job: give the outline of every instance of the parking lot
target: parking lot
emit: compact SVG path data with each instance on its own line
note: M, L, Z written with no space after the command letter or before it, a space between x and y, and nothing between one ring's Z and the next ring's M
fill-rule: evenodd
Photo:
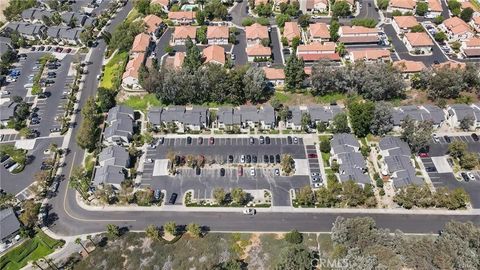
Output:
M62 57L59 62L60 66L56 69L47 70L56 74L54 78L49 78L53 83L47 86L45 90L48 93L46 98L38 98L35 105L38 122L31 123L30 128L38 130L40 136L48 136L54 128L60 128L60 119L64 114L64 106L67 100L63 98L65 93L70 89L70 85L74 79L72 74L69 74L69 71L73 56L68 54L57 54L57 57ZM37 71L36 67L38 59L46 53L44 52L32 52L27 54L26 59L21 59L14 67L20 70L20 74L15 82L9 83L4 89L10 93L9 97L18 96L23 98L27 103L35 103L35 96L27 96L29 90L24 86L31 82L33 77ZM3 137L2 141L8 141L19 138L13 135Z
M31 163L27 164L22 172L16 174L12 174L6 169L2 166L0 166L0 189L3 189L6 193L17 194L22 191L32 183L33 183L34 179L33 175L40 170L43 159L47 157L47 153L46 155L45 152L50 146L53 143L60 145L62 144L62 137L58 137L54 138L48 138L36 139L35 145L32 149L28 151L27 156L33 156ZM25 194L20 194L19 197L23 198L28 196L28 191L24 191Z
M168 153L172 152L176 155L182 156L191 155L196 156L201 155L206 158L206 164L212 164L201 169L199 175L194 169L183 167L179 169L179 173L175 176L153 176L154 162L146 163L142 174L142 185L149 186L155 189L166 189L168 198L173 192L179 194L179 198L183 198L183 194L188 190L194 190L194 197L200 199L211 198L212 190L217 187L228 189L239 187L248 190L254 190L269 189L272 193L273 206L290 206L290 200L289 189L296 189L310 184L308 172L304 175L285 176L275 175L275 169L280 169L280 164L277 159L277 155L290 154L295 159L306 159L305 147L301 137L296 145L293 141L290 145L286 137L278 138L269 138L271 143L267 144L266 137L264 143L260 144L258 135L252 145L249 138L214 138L213 145L208 137L203 137L203 143L197 137L193 137L189 145L186 138L165 139L164 143L159 145L155 148L149 148L146 155L146 159L158 160L167 158ZM242 162L242 154L244 159L249 155L252 162ZM223 167L225 173L223 177L220 171ZM175 204L181 204L183 200L179 199ZM319 167L311 167L319 171ZM265 163L265 156L269 158ZM233 161L229 160L232 155Z
M425 167L428 168L427 172L432 182L435 187L448 187L449 189L460 188L464 188L466 192L470 195L472 207L476 208L480 208L480 171L471 171L476 180L465 181L464 179L457 179L453 173L441 173L432 160L432 158L448 155L448 146L449 144L444 137L439 136L439 142L434 142L433 139L429 147L429 157L422 157L421 160ZM466 143L470 152L480 153L480 142L475 142L471 136L449 136L451 142L459 140Z

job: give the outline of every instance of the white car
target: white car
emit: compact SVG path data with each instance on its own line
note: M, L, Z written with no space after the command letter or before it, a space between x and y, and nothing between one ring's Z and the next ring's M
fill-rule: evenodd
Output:
M433 133L435 134L432 134L433 141L436 143L439 143L440 141L438 136L436 135L438 134Z
M243 214L246 215L254 215L256 214L256 210L252 208L247 208L243 210Z
M274 171L275 176L279 176L280 175L280 171L277 167Z
M255 176L256 174L255 169L253 168L251 168L250 173L251 176Z
M474 175L470 172L468 172L466 173L468 177L471 181L475 181L476 180Z
M245 163L245 155L241 155L240 161L241 163Z
M149 158L145 160L145 163L152 163L153 161L153 159Z

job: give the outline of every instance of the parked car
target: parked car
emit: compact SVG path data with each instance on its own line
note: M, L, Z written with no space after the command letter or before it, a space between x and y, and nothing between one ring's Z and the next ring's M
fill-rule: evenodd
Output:
M154 199L155 201L159 201L160 199L161 194L161 190L160 189L156 189L154 192Z
M246 208L243 210L243 214L246 215L254 215L256 214L256 210L251 208Z
M197 140L197 143L200 145L204 144L203 143L203 137L199 137Z
M201 174L201 171L200 167L196 167L196 174L197 176Z
M172 194L169 200L169 204L175 204L178 194L176 193L172 193Z
M245 157L246 161L246 163L251 163L251 156L250 155L246 155L246 159Z
M187 144L191 144L192 142L192 138L191 137L187 137Z
M279 154L278 153L275 157L275 159L276 163L280 163L281 162L281 158Z
M280 175L280 171L277 167L274 171L275 176L279 176Z
M437 171L435 167L427 167L424 169L428 172L436 172Z
M470 180L467 174L463 172L462 171L461 176L465 182L468 182Z
M257 156L255 155L252 156L252 161L253 163L257 163Z
M234 157L233 159L233 155L229 155L228 160L229 163L233 163Z
M255 176L256 174L255 169L253 168L250 169L250 174L251 176Z
M11 158L7 160L3 165L5 169L9 169L11 167L15 164L17 163L12 159Z
M444 138L447 143L450 143L451 141L450 137L447 135L445 135Z
M298 138L297 137L293 137L293 140L294 144L298 144Z
M472 172L468 172L466 173L468 178L469 178L469 180L475 181L476 179Z
M264 144L264 137L262 136L259 137L260 144Z
M432 138L435 143L439 143L440 141L438 136L436 136L438 135L434 133L433 135L432 133Z
M250 144L254 144L255 142L254 138L252 137L250 137L249 140Z
M215 137L210 137L209 142L212 146L213 145L215 141L214 138Z
M293 141L291 136L287 136L287 142L288 144L292 144Z
M270 144L270 137L266 136L265 138L265 142L266 144Z
M318 158L318 155L316 154L308 154L308 158Z
M269 160L269 162L273 164L275 162L275 158L274 155L270 155Z
M479 141L479 137L476 133L472 133L471 136L474 141Z
M241 163L245 163L245 155L241 155L240 160Z
M221 177L225 176L225 170L226 169L222 168L220 170L220 176L223 176Z
M264 155L263 161L264 163L268 163L269 161L268 155Z
M159 139L159 143L162 144L164 143L164 137L162 137Z
M3 163L9 159L11 157L7 154L6 154L0 157L0 163Z

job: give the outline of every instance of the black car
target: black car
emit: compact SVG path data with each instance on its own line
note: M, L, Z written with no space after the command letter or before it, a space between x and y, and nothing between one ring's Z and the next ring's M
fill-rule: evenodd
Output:
M10 156L6 154L4 155L0 158L0 163L2 163L9 159L10 157Z
M434 60L434 64L437 65L441 63L437 60Z
M176 193L172 193L172 194L169 200L169 204L175 204L178 194Z
M292 137L290 136L288 136L287 139L288 144L292 144L293 142Z
M264 161L263 159L264 163L268 163L269 160L268 155L264 155Z
M187 137L187 144L191 144L192 142L192 138L191 137Z
M444 138L447 143L450 143L451 141L450 137L447 135L445 135Z
M201 174L201 170L200 167L196 167L196 175L200 175Z
M37 95L38 99L46 99L47 97L48 96L44 93L41 93Z
M228 160L229 163L233 163L234 157L233 159L233 155L229 155Z
M469 181L469 178L467 174L463 172L462 171L461 175L464 181L467 182Z
M471 136L474 141L479 141L479 137L476 133L472 133Z
M197 141L199 145L203 144L203 137L199 137L197 140Z
M278 153L275 157L275 159L276 163L280 163L280 161L281 159L279 154Z
M266 144L270 144L270 139L267 135L265 138L265 142Z
M255 155L252 156L252 161L253 163L257 163L257 156Z
M246 155L246 163L251 163L251 156L250 155Z
M220 170L220 176L223 176L221 177L225 176L225 170L226 169L222 168Z
M275 158L274 155L270 155L269 160L270 163L274 163L275 162Z
M437 171L435 167L427 167L424 169L428 172L436 172Z

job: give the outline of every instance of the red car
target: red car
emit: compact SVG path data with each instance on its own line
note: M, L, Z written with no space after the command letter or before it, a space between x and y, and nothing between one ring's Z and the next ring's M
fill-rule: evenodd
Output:
M425 158L429 157L428 153L422 152L420 154L419 152L419 157Z
M214 143L214 138L212 137L210 137L209 142L212 146Z
M73 49L70 48L66 49L66 53L70 53L72 50Z
M238 166L237 172L238 176L242 176L243 174L243 167L242 166Z
M308 154L308 158L318 158L318 155L316 154Z

